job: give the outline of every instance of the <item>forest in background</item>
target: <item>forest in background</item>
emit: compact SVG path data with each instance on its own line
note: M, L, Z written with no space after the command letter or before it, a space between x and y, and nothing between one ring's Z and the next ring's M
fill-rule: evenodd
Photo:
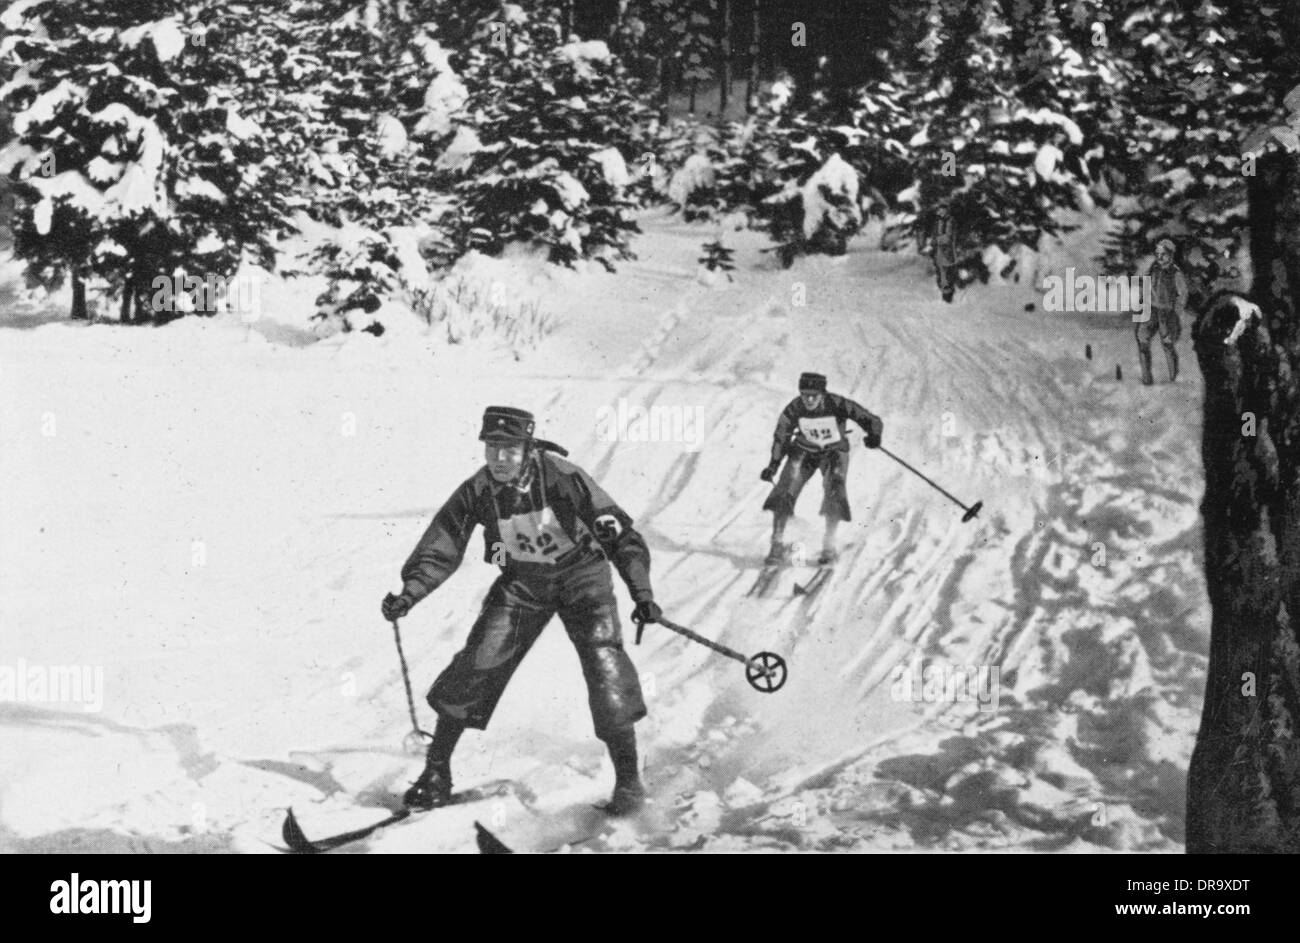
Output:
M1300 148L1300 118L1287 95L1300 74L1289 35L1296 13L1290 4L1073 0L934 0L928 3L743 0L577 0L502 3L485 0L286 0L254 4L174 0L17 0L0 12L0 106L8 140L0 150L16 252L34 285L74 284L73 317L84 317L84 285L117 295L123 322L162 322L175 315L150 303L157 277L229 277L246 261L276 268L278 246L303 217L348 230L297 264L331 278L330 309L368 312L407 279L392 243L393 227L415 227L428 268L435 274L472 249L495 255L517 240L540 246L559 265L589 258L612 269L630 254L639 208L667 202L692 219L725 221L765 231L785 264L804 252L839 252L874 218L889 249L926 249L940 203L954 211L963 281L1009 273L1062 226L1058 209L1102 209L1115 220L1100 271L1132 274L1160 236L1175 237L1197 301L1221 284L1245 238L1246 187L1257 155ZM176 310L209 311L198 297Z

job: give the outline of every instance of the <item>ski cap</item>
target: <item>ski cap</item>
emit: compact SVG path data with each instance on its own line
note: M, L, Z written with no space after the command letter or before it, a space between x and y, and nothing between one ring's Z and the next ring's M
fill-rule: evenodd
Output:
M827 378L823 375L817 373L805 372L800 376L799 387L799 392L825 392L827 385Z
M1158 252L1162 248L1167 250L1171 255L1175 253L1176 247L1172 239L1167 238L1163 238L1158 241L1156 248Z
M531 441L535 423L533 414L525 410L506 406L489 406L484 412L479 440L483 441L494 440Z

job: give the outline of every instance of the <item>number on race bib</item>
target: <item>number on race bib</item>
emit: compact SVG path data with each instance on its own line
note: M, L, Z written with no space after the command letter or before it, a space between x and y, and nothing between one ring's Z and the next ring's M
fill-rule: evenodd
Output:
M618 520L614 515L606 514L598 517L594 521L597 537L603 542L611 542L617 540L621 530Z
M799 427L802 434L807 440L817 446L822 447L839 442L842 436L836 420L832 415L823 417L806 417L799 420Z

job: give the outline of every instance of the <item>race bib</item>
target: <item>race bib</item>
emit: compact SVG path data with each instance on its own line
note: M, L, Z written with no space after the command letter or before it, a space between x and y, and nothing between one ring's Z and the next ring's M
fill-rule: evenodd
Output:
M510 558L516 561L534 563L552 563L575 546L558 522L550 506L542 509L518 514L508 519L498 521L502 541Z
M798 423L800 432L803 437L816 446L824 448L833 445L841 440L841 435L838 424L834 416L811 418L799 418Z

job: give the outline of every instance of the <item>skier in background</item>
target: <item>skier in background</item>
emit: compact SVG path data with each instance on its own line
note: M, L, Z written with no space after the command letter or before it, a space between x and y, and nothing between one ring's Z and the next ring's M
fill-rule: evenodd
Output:
M645 793L639 774L634 723L647 715L638 676L623 646L609 565L612 560L635 602L634 622L654 623L662 616L649 583L650 552L630 519L586 472L561 457L563 449L533 437L534 417L525 410L491 406L485 411L479 439L485 443L486 465L460 485L436 515L402 569L403 591L383 598L382 613L390 621L404 617L415 604L438 588L458 568L476 524L484 526L485 558L503 569L488 593L466 643L429 689L427 700L438 716L424 771L403 797L408 808L431 809L449 803L452 795L450 757L465 728L484 730L508 681L553 615L558 613L581 662L596 734L608 747L617 780L607 812L624 815L643 804Z
M947 203L940 203L936 210L937 216L932 233L931 247L936 273L937 283L945 302L951 303L954 295L957 260L956 226Z
M850 444L846 432L846 421L851 419L866 432L865 445L869 448L880 447L883 421L853 400L827 391L826 376L806 371L799 379L799 395L784 408L776 425L770 461L759 477L771 483L784 457L788 458L781 476L762 507L774 513L771 549L766 562L770 565L786 562L790 547L783 541L785 529L802 489L814 472L821 470L823 482L823 499L820 512L826 522L823 549L818 562L827 565L839 557L835 537L838 522L851 520L846 488Z
M1181 324L1188 296L1188 287L1185 275L1174 262L1175 244L1171 239L1163 238L1157 244L1155 259L1148 273L1151 279L1152 303L1149 321L1135 323L1135 335L1138 347L1142 384L1149 385L1153 384L1151 344L1152 337L1158 332L1164 351L1170 383L1176 380L1179 367L1176 344L1181 335Z

